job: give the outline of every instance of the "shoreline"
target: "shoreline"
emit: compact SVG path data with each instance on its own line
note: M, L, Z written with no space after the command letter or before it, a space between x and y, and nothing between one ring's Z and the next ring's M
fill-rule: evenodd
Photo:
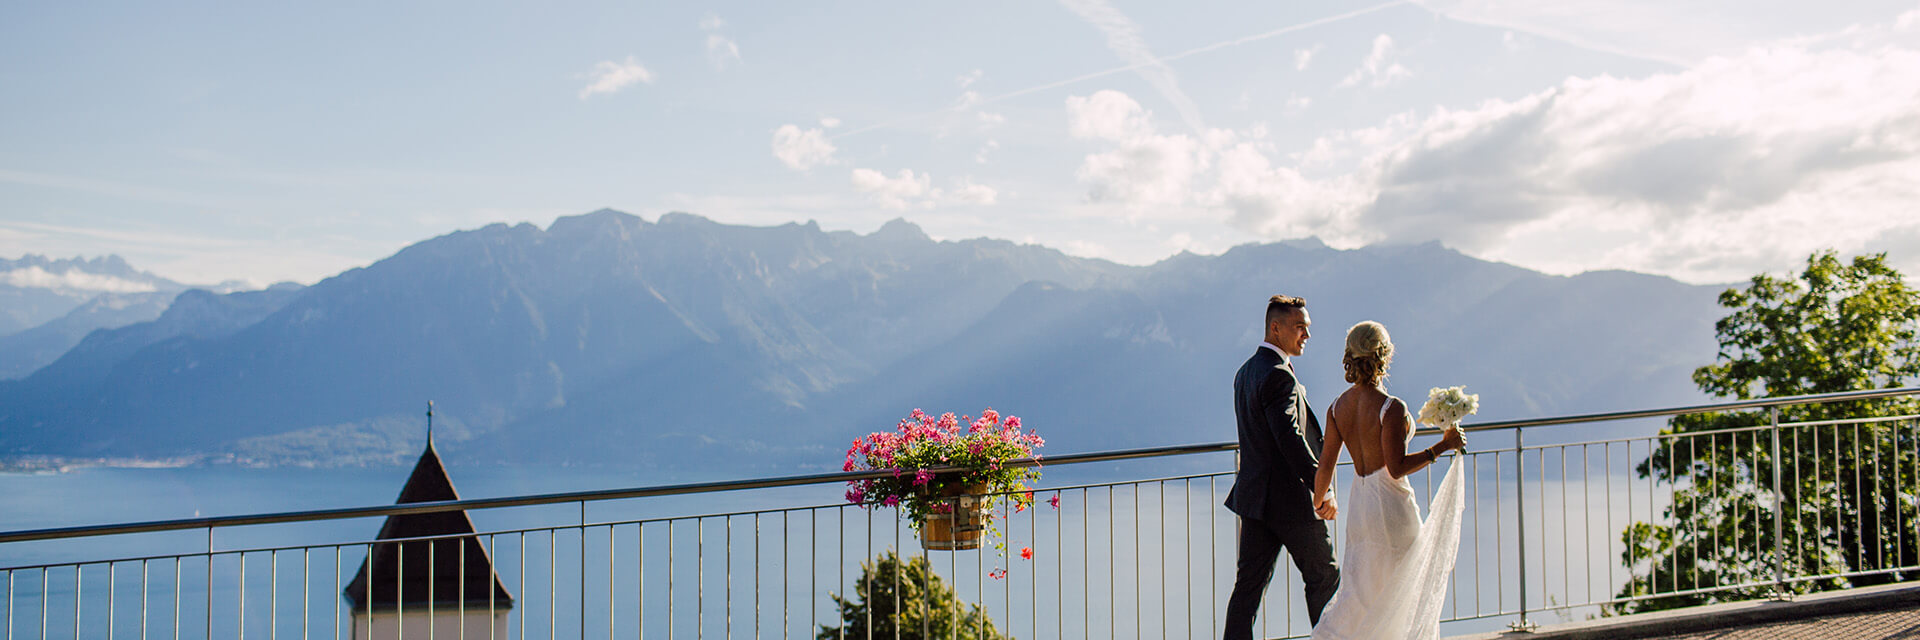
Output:
M233 462L230 456L216 456L201 454L151 458L135 457L82 457L39 455L27 455L0 457L0 475L53 475L94 468L139 469L170 469L209 465L221 462Z

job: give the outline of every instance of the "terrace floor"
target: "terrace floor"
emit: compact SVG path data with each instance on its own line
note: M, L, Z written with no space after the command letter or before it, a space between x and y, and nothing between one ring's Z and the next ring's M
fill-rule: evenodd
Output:
M1725 640L1846 639L1851 640L1909 638L1920 638L1920 609L1900 610L1839 615L1796 621L1780 622L1712 631L1660 637L1675 640Z
M1791 602L1760 601L1725 604L1540 627L1532 633L1494 633L1455 637L1448 640L1570 640L1634 638L1672 640L1822 640L1826 639L1867 640L1906 638L1920 639L1920 587L1907 583L1802 596Z

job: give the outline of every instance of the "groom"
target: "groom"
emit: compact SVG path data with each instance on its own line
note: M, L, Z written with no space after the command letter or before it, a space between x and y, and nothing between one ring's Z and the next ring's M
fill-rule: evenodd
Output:
M1225 505L1241 518L1237 578L1227 606L1225 640L1250 639L1255 616L1281 550L1286 548L1302 575L1309 620L1315 622L1339 585L1339 571L1333 558L1330 533L1325 520L1334 517L1336 509L1331 493L1322 505L1312 505L1311 492L1323 436L1288 357L1302 354L1311 322L1303 299L1277 294L1270 299L1265 316L1265 341L1237 373L1234 383L1235 412L1238 426L1240 469Z

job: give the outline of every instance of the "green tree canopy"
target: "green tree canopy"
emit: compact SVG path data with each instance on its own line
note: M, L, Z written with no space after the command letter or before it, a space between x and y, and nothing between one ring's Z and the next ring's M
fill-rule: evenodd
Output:
M1637 474L1674 485L1665 524L1634 522L1623 533L1623 560L1633 574L1618 594L1622 599L1707 588L1719 591L1633 600L1612 608L1613 612L1634 612L1765 596L1779 587L1800 592L1886 582L1902 578L1886 568L1912 566L1920 558L1915 499L1920 473L1919 427L1910 420L1872 420L1913 414L1920 404L1908 398L1784 406L1778 409L1779 430L1767 428L1776 417L1768 410L1690 414L1673 418ZM1722 292L1718 302L1732 311L1715 325L1721 352L1715 362L1694 371L1693 380L1703 390L1721 398L1746 399L1901 387L1920 377L1920 296L1879 253L1844 261L1831 251L1813 254L1797 279L1758 274L1744 287ZM1859 574L1853 577L1774 584L1777 558L1783 557L1784 576ZM1775 509L1787 515L1775 540ZM1780 482L1775 483L1776 436Z
M1897 271L1886 265L1885 254L1856 257L1845 263L1832 252L1813 254L1798 280L1762 274L1754 277L1746 289L1730 289L1720 294L1719 303L1734 311L1715 324L1721 348L1718 362L1697 369L1692 378L1701 389L1717 396L1744 399L1897 387L1920 374L1920 343L1915 340L1920 321L1920 298ZM1835 408L1852 417L1860 407L1811 405L1794 408L1805 412L1823 406Z
M870 562L863 562L861 576L855 587L855 599L847 599L836 593L830 596L840 612L840 625L822 625L817 635L818 640L864 639L869 638L892 640L1001 640L1006 638L980 606L965 604L932 570L926 558L914 557L903 563L897 553L888 550Z

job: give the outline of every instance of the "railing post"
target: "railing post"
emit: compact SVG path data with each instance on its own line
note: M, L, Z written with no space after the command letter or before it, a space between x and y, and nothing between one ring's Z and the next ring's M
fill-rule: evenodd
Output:
M213 628L212 608L213 592L214 538L214 527L209 525L206 530L206 545L207 557L205 574L206 578L205 587L206 591L205 624L206 633L211 637ZM41 634L44 638L44 613L43 616L43 630ZM43 584L42 592L44 595L45 589Z
M1525 478L1525 470L1522 432L1525 428L1515 428L1516 478L1516 506L1517 522L1518 568L1519 621L1508 624L1511 630L1519 632L1532 632L1536 627L1528 618L1526 555L1524 482Z
M1786 586L1784 560L1785 553L1784 534L1784 491L1782 481L1783 466L1781 459L1780 416L1779 406L1769 407L1770 419L1770 430L1772 434L1772 452L1773 498L1775 519L1774 526L1774 572L1775 582L1772 600L1790 600L1793 596Z
M584 640L586 633L586 622L587 578L586 521L586 501L582 500L578 502L579 514L578 544L579 562L578 632L580 640Z

